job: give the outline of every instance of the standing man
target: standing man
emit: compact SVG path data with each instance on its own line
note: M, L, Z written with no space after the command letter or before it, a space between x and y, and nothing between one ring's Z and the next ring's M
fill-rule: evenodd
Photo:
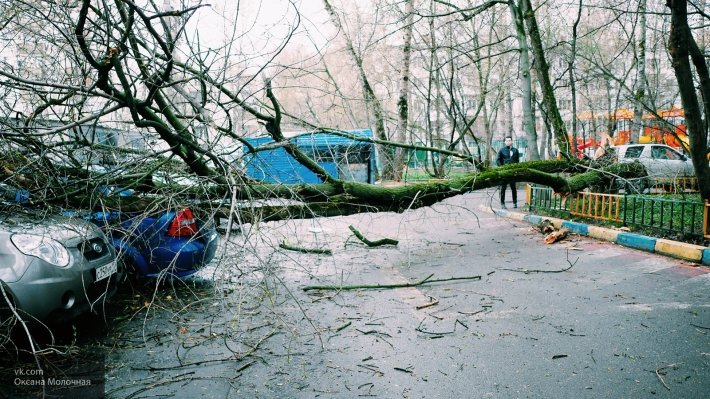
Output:
M505 145L498 153L496 164L500 166L519 162L520 155L518 149L513 147L513 140L511 136L505 136ZM505 203L505 193L507 188L507 184L500 185L500 202L501 208L506 208ZM512 192L512 197L514 205L514 208L517 208L517 191L515 182L509 182Z

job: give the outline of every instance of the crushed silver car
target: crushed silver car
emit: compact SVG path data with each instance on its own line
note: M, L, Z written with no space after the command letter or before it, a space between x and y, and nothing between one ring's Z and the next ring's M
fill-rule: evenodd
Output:
M88 311L101 310L105 299L113 295L123 274L116 261L115 252L100 229L88 222L56 216L39 215L15 209L11 212L0 207L0 319L1 333L12 327L20 319L24 322L50 323L68 321Z

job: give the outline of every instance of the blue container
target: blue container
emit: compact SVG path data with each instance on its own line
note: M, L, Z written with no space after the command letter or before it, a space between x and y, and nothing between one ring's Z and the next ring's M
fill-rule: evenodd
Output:
M330 133L317 132L297 134L288 140L314 160L328 173L335 178L339 179L375 183L375 147L373 143L353 139ZM245 165L247 176L253 179L271 183L294 184L304 183L313 184L322 183L321 179L291 156L283 147L250 153L249 148L245 145L243 149L245 154ZM261 146L275 143L271 137L259 137L257 138L246 138L247 142L257 149ZM372 131L368 129L346 131L351 135L372 138Z

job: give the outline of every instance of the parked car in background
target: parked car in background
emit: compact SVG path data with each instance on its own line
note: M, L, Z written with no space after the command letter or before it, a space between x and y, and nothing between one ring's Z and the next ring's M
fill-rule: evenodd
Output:
M633 162L637 161L644 165L650 178L664 178L689 177L695 175L693 166L690 158L671 147L661 144L628 144L614 147L616 151L619 162Z
M127 270L132 271L140 277L149 278L178 277L187 277L197 272L214 258L219 242L219 236L212 220L198 219L190 208L184 208L178 211L172 210L148 214L137 213L103 212L93 213L86 218L106 232L119 257L125 263Z
M694 168L691 159L682 153L669 146L661 144L629 144L612 147L616 154L617 160L622 163L640 162L646 169L648 176L643 178L623 182L623 187L640 192L648 188L679 185L683 187L691 185L685 180L695 176Z
M68 321L88 311L102 309L104 301L115 293L118 282L123 278L123 271L118 265L113 247L101 230L91 223L81 220L30 212L13 205L7 206L0 204L0 326L0 337L16 324L18 315L24 322L37 322L48 323Z

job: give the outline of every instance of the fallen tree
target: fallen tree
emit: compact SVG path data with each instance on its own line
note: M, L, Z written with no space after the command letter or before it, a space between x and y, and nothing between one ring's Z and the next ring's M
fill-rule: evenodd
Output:
M32 205L80 209L115 210L133 212L179 206L189 203L217 217L232 218L243 223L252 223L258 220L270 221L287 219L345 215L367 212L398 212L432 205L445 199L472 191L498 186L510 182L528 182L551 187L555 192L565 195L593 187L611 187L615 179L629 179L645 176L645 169L639 163L602 165L569 161L554 160L527 162L474 172L446 180L439 180L399 186L385 186L334 179L318 184L267 184L244 180L239 184L230 185L213 182L202 185L159 184L152 180L148 172L135 172L133 183L128 186L134 193L128 196L119 195L126 190L122 185L128 182L125 174L92 176L80 169L63 169L63 180L50 176L39 177L36 170L31 176L13 172L13 166L4 161L2 165L3 182L29 190ZM107 192L106 187L120 186Z

